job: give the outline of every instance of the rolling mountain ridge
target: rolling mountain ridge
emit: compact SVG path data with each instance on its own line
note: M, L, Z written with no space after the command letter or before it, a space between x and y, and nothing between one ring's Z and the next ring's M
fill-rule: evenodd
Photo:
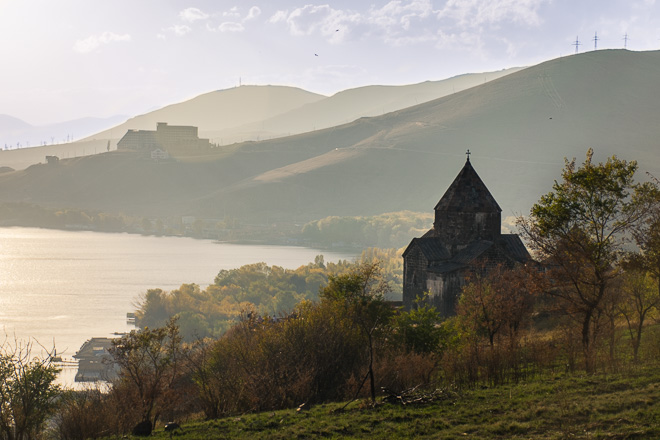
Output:
M352 121L360 117L379 115L424 102L481 84L521 69L511 68L500 71L459 75L448 79L403 86L369 86L346 90L328 97L288 86L253 86L249 85L206 93L188 100L128 119L119 117L104 120L88 118L42 127L34 127L10 116L0 117L0 138L11 146L0 157L0 165L22 170L31 165L45 162L46 155L55 155L61 158L71 158L95 154L115 149L118 141L131 129L154 130L158 122L166 122L172 125L193 125L199 128L200 137L210 139L212 143L222 145L282 137L329 127ZM88 133L96 133L74 142L69 141L67 135L75 135L76 139ZM31 145L40 145L46 141L46 146L24 148ZM94 123L98 130L90 130ZM19 141L21 148L16 148ZM19 123L23 124L19 131Z
M503 217L527 213L534 202L558 179L566 157L582 161L588 148L594 147L596 161L613 155L640 162L640 171L660 175L660 158L658 154L660 91L656 84L660 68L660 52L633 52L622 50L601 50L552 60L446 96L396 111L294 136L217 147L202 154L194 154L169 162L155 162L123 150L32 166L20 171L0 174L0 201L23 201L48 206L87 208L149 216L193 215L211 218L231 216L261 223L280 221L302 222L331 215L368 215L400 210L431 211L464 163L466 149L472 151L471 162L503 210Z

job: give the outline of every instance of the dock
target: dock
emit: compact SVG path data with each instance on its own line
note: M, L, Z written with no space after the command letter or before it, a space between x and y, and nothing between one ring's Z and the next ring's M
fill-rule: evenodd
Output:
M78 360L78 371L75 377L75 382L97 382L99 381L110 382L118 377L118 368L109 350L112 346L112 338L100 338L98 337L87 340L73 357Z

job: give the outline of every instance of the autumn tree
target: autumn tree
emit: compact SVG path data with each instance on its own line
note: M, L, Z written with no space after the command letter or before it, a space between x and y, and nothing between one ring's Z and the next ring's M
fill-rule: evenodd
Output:
M518 224L524 236L538 258L546 264L556 286L549 292L560 300L569 314L577 319L581 327L581 340L586 370L591 373L594 369L594 343L597 332L597 316L608 288L617 275L617 265L621 259L627 235L648 214L650 205L648 196L653 186L649 183L640 184L633 181L638 164L634 161L628 162L613 156L604 163L592 163L593 150L589 149L584 164L578 167L574 158L571 162L566 159L561 182L555 181L552 191L542 197L532 208L528 218L518 218Z
M633 229L633 236L638 247L638 252L630 253L626 262L628 268L648 272L656 282L657 288L660 294L660 190L658 187L660 183L657 178L652 178L653 185L649 194L651 204L648 216Z
M32 355L32 344L22 345L18 343L13 346L5 343L0 348L0 439L13 440L37 438L44 430L46 424L55 409L56 400L62 390L54 383L59 370L52 363L52 358L49 353L41 357Z
M362 384L369 378L370 382L370 393L373 404L376 396L374 372L375 342L376 332L388 322L392 312L391 308L385 301L385 296L390 290L388 284L382 279L378 263L363 263L353 272L336 276L330 275L328 285L320 290L320 296L322 300L342 305L345 313L349 316L361 331L366 340L366 348L368 355L368 362L367 373L364 377Z
M622 289L622 299L619 304L619 310L626 320L633 352L634 361L638 360L638 354L645 322L651 316L657 312L660 307L660 294L655 283L650 274L632 270L625 273Z
M148 422L153 426L162 411L170 410L176 400L176 384L181 378L182 369L181 338L175 319L171 319L166 326L153 329L134 330L118 339L113 340L113 345L109 351L120 368L119 377L119 383L115 384L116 389L123 386L136 396L132 410L139 413L141 421Z
M364 336L346 311L343 303L331 301L316 302L302 301L288 316L275 319L251 311L242 315L241 320L219 339L204 348L193 351L192 376L199 390L202 407L208 418L230 413L271 410L327 401L344 399L351 379L362 374L367 355L364 349Z
M539 276L534 270L519 266L512 269L499 265L487 271L483 267L475 268L467 284L463 289L457 308L457 315L477 334L482 334L487 337L491 348L494 347L496 335L507 334L511 346L515 345L520 330L529 319L533 308L533 301L539 282L535 279Z

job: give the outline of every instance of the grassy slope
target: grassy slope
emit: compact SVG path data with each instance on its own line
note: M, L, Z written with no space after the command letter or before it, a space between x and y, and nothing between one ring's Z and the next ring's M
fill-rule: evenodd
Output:
M194 439L235 439L348 438L391 439L395 438L444 439L470 438L489 439L561 439L565 438L590 439L660 438L660 369L656 367L641 368L625 375L618 374L589 376L550 376L520 384L466 391L429 404L405 407L383 403L374 409L360 408L357 402L341 413L336 411L341 404L320 405L300 414L293 410L287 410L234 417L186 425L177 438ZM170 438L159 427L154 438Z

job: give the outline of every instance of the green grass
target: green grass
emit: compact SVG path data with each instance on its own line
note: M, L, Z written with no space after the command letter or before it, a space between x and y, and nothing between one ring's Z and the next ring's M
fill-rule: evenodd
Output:
M339 410L344 404L337 403L318 405L302 413L297 413L295 409L237 416L185 425L182 432L173 436L180 439L305 439L318 438L395 439L399 438L434 439L645 439L660 438L660 368L644 367L625 374L617 374L549 376L519 384L464 391L429 404L405 406L381 403L372 409L362 402L353 403L344 411ZM166 439L171 436L158 427L153 438Z

